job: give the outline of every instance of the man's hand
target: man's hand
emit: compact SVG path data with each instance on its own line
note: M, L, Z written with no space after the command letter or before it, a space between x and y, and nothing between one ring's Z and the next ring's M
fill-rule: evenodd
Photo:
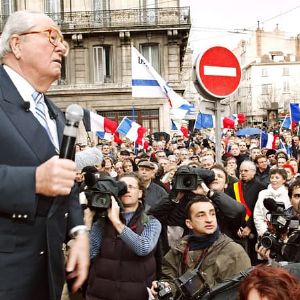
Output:
M76 165L73 161L66 159L59 159L58 156L54 156L36 168L36 193L41 194L47 196L61 196L69 194L74 183L76 175Z
M71 242L69 254L67 260L66 270L68 273L67 280L75 279L75 280L72 286L72 292L75 293L82 285L85 281L88 275L89 265L89 241L88 234L82 233L77 235L77 237L73 240Z
M249 236L251 232L251 230L247 225L246 227L242 228L244 227L239 227L241 228L237 231L239 232L237 233L240 238L245 238Z
M255 246L255 248L256 252L260 255L262 259L267 260L270 258L270 249L264 248L263 246L259 246L259 248L257 243Z
M108 214L107 214L109 219L115 228L118 232L120 234L123 230L125 226L121 221L120 218L120 208L117 202L114 197L115 196L111 196L111 201L112 203L111 208L108 209Z

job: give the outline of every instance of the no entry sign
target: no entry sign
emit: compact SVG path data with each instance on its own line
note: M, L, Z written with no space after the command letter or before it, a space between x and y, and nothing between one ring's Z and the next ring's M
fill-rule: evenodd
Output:
M196 61L195 68L196 76L200 90L209 98L216 98L221 99L225 98L229 96L236 91L240 82L241 76L241 70L240 65L235 55L231 51L223 47L217 46L208 49L202 56L199 55Z

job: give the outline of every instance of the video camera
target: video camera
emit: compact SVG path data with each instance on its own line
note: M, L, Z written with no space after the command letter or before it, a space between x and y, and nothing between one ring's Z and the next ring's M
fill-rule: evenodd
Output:
M123 208L121 201L119 201L119 196L123 195L127 193L127 184L121 181L117 181L111 177L107 175L103 175L99 173L85 173L85 181L88 187L85 192L88 202L87 206L92 210L99 212L104 212L111 207L111 196L114 196L120 207Z
M272 226L273 232L268 231L264 233L258 245L270 250L270 258L276 258L276 260L284 260L296 262L300 261L300 257L295 256L291 256L290 247L296 247L299 252L300 248L300 235L299 220L289 214L285 209L284 203L280 202L276 202L273 198L265 198L263 202L265 207L269 210L271 216L270 221ZM287 241L282 241L282 237L283 233L287 235L288 239ZM299 241L297 245L295 245L295 241ZM297 261L293 260L296 259Z
M176 191L191 191L197 189L197 186L203 181L207 185L211 183L214 179L215 177L214 172L210 170L197 167L184 166L180 166L177 170L174 176L173 181L172 188Z

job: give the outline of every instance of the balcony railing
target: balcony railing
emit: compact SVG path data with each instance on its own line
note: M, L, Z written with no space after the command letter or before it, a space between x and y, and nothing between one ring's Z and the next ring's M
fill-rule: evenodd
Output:
M136 9L112 10L85 11L54 13L48 13L48 15L58 23L63 31L66 31L74 29L105 30L109 30L111 28L120 28L124 29L132 27L163 26L190 25L190 7L173 7L171 8L158 8ZM2 32L3 27L8 16L4 15L0 15L0 31Z

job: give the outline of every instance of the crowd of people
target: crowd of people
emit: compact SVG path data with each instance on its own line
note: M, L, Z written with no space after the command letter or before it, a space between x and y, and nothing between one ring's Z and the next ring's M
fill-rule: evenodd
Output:
M39 12L17 11L8 18L0 39L0 118L1 126L0 135L3 145L0 150L0 299L13 300L59 300L66 280L70 294L64 293L64 299L78 297L90 300L118 299L127 300L145 300L159 297L162 290L182 299L195 299L230 278L258 264L269 264L273 259L300 262L299 245L300 181L298 177L299 156L299 137L285 133L283 150L260 148L259 138L239 138L229 131L222 138L222 163L216 163L214 143L199 131L185 137L178 131L169 140L167 133L161 138L149 137L150 147L146 150L137 151L133 143L125 140L121 146L100 139L98 145L76 145L75 162L70 157L58 158L65 122L63 113L45 94L53 82L60 77L62 60L68 53L68 45L57 25L51 18ZM261 288L260 279L264 278L267 285L273 270L278 279L278 284L268 286L279 289L290 296L281 299L299 299L299 281L281 270L267 269L257 266L242 284L241 299L275 299ZM267 247L261 240L267 237L277 248ZM276 219L271 213L276 210ZM294 231L290 232L292 222Z
M181 292L176 281L181 276L197 267L204 273L203 289L206 283L210 288L251 266L270 263L274 259L288 261L288 257L274 256L270 255L271 249L267 249L260 244L260 239L268 232L275 233L271 220L270 212L264 205L264 200L269 197L281 205L290 216L300 219L299 200L292 191L300 187L300 178L298 178L298 167L300 154L298 158L299 136L293 136L293 150L289 154L283 149L265 149L260 147L259 136L237 137L230 131L222 137L223 154L221 164L216 162L214 143L198 130L187 137L176 131L169 140L164 136L157 140L153 138L148 149L137 151L132 142L125 140L121 146L105 140L99 140L99 144L90 149L85 145L78 144L75 158L76 164L90 163L88 151L98 151L101 163L93 165L100 174L114 178L117 182L124 177L136 174L143 182L143 195L139 198L143 205L144 212L161 224L159 239L155 240L156 246L150 247L156 260L154 280L150 292L153 296L157 295L157 278L171 286L173 294L179 296ZM197 173L197 186L193 189L177 187L180 174L192 174ZM87 299L105 299L100 296L90 294L88 289ZM96 220L91 230L91 239L95 240L94 225L100 222ZM136 251L124 238L123 242L138 256ZM119 282L115 279L113 288L120 290ZM116 229L115 234L122 239L123 233ZM147 233L143 231L136 237L136 241ZM92 277L101 273L93 269ZM149 288L148 277L144 281ZM111 248L109 252L119 251ZM288 228L282 235L287 234ZM148 239L153 240L152 234ZM150 253L146 251L146 257ZM92 283L96 279L90 279Z

